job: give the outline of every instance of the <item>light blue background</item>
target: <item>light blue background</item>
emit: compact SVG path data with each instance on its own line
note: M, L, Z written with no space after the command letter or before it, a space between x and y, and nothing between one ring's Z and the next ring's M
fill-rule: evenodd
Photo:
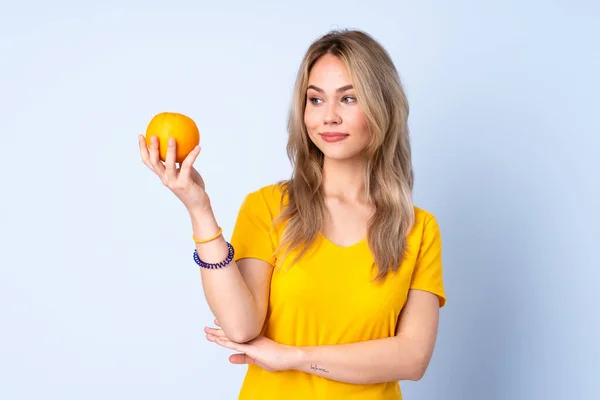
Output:
M0 6L0 127L3 168L0 203L0 399L235 399L246 368L228 364L229 351L206 342L202 329L213 321L203 297L198 269L192 259L191 225L183 206L140 161L136 138L157 111L179 111L194 117L202 133L203 151L196 165L205 178L219 222L229 236L242 198L250 191L289 176L290 168L285 153L287 109L298 64L310 42L333 27L356 27L371 33L389 50L401 74L411 105L410 121L416 174L415 202L437 215L443 231L448 305L442 311L439 339L431 366L422 382L402 384L406 399L490 400L495 399L599 399L599 273L600 71L600 7L593 1L315 2L171 2L32 2L12 1Z

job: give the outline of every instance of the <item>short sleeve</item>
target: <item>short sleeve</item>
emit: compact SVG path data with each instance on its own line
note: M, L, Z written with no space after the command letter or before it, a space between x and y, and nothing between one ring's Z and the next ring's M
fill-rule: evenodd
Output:
M432 216L424 222L423 233L419 250L414 270L410 288L419 290L428 291L438 296L441 308L446 304L446 297L443 279L442 252L442 242L440 228L435 217Z
M272 238L272 213L261 191L257 191L246 196L238 213L230 241L235 251L235 261L239 260L243 258L254 258L262 260L272 265L276 264L273 256L274 250L274 242Z

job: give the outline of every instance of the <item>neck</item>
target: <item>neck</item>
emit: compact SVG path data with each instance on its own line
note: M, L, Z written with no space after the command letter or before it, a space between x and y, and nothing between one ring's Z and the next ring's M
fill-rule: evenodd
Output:
M365 172L366 162L363 160L349 160L339 161L326 158L323 161L323 186L325 197L333 197L342 200L361 202L366 202L365 181Z

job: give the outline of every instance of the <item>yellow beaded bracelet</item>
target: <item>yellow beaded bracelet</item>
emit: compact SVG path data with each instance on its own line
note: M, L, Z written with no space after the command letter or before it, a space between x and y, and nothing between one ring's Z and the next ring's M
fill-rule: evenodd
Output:
M219 229L218 233L214 236L208 239L202 240L197 239L194 235L192 235L192 239L197 243L206 243L214 240L219 237L222 233L222 228L219 228Z

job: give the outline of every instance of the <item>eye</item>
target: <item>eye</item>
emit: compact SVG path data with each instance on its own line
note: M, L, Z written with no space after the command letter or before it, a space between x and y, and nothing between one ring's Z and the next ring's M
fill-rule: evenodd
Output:
M309 101L314 105L315 105L319 104L317 102L322 100L316 97L309 97Z
M343 102L347 103L351 103L356 102L356 98L351 96L346 96L342 98Z

